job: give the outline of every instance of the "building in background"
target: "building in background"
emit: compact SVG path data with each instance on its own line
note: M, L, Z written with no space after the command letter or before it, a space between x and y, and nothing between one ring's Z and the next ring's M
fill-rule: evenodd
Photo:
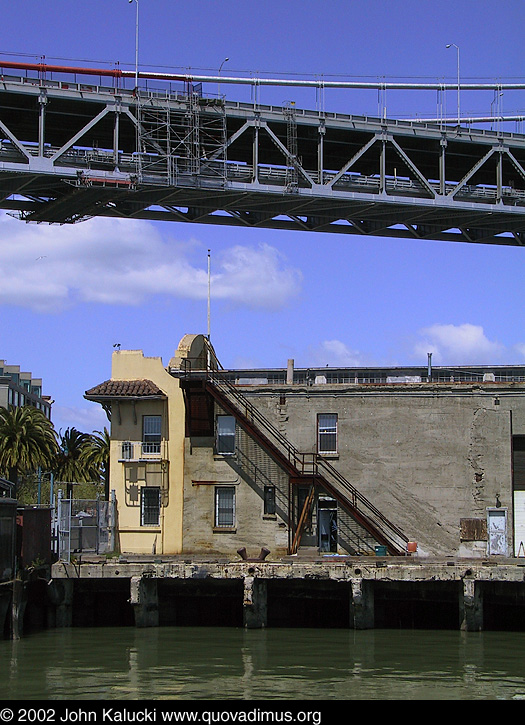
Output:
M0 407L7 407L12 406L16 408L26 405L32 406L42 411L48 419L51 419L51 408L52 402L50 397L42 394L42 380L39 378L33 378L31 372L22 372L19 365L8 365L4 360L0 360Z
M159 358L144 358L142 351L115 351L111 379L86 392L86 398L103 404L111 420L111 487L116 493L121 552L227 556L240 552L276 557L317 552L326 556L417 553L421 556L504 557L518 555L525 542L525 366L431 367L387 368L327 368L295 369L292 360L280 370L222 370L208 339L202 335L186 335L166 368Z

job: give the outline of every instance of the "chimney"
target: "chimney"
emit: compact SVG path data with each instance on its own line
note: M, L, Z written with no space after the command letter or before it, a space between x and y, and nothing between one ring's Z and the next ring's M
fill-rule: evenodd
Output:
M287 370L287 374L286 383L289 384L293 384L294 376L294 359L288 359Z

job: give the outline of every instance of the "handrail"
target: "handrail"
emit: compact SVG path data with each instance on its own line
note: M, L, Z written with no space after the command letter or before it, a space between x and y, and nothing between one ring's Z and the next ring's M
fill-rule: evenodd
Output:
M327 461L318 456L318 465L325 470L327 474L337 480L342 486L350 491L355 498L355 506L357 509L357 502L364 504L367 508L382 524L386 526L406 543L409 541L408 537L394 524L385 517L373 504L348 482L345 477Z
M409 539L396 525L391 522L335 468L318 453L301 453L273 426L271 422L236 389L234 385L221 374L222 370L207 370L204 377L232 403L237 410L248 422L262 430L272 446L280 455L286 459L294 471L303 476L310 476L318 479L342 495L354 511L358 512L374 526L380 528L382 535L397 547L399 543L394 540L398 537L405 545ZM184 371L187 376L191 370L191 361L184 361Z
M240 409L240 411L249 422L256 423L264 429L275 440L281 448L280 453L285 455L287 459L298 472L302 474L306 474L306 457L316 455L314 454L305 454L298 451L268 420L258 409L254 406L228 381L221 376L217 375L214 371L208 371L208 378L215 386L224 391L234 399Z

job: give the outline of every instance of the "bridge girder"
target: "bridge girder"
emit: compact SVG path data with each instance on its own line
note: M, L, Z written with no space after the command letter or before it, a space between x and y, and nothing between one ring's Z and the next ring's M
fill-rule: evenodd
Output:
M433 124L422 124L204 99L191 89L181 94L134 93L120 89L54 81L3 76L0 88L0 207L16 213L25 221L65 224L100 216L238 226L248 228L290 229L353 235L400 237L523 246L525 231L525 136Z

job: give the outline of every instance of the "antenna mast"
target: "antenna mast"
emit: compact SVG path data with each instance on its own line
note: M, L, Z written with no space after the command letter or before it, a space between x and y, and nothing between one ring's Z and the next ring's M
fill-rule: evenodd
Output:
M210 272L211 266L210 251L208 248L208 288L207 311L207 338L210 342L210 308L211 286L211 276Z

